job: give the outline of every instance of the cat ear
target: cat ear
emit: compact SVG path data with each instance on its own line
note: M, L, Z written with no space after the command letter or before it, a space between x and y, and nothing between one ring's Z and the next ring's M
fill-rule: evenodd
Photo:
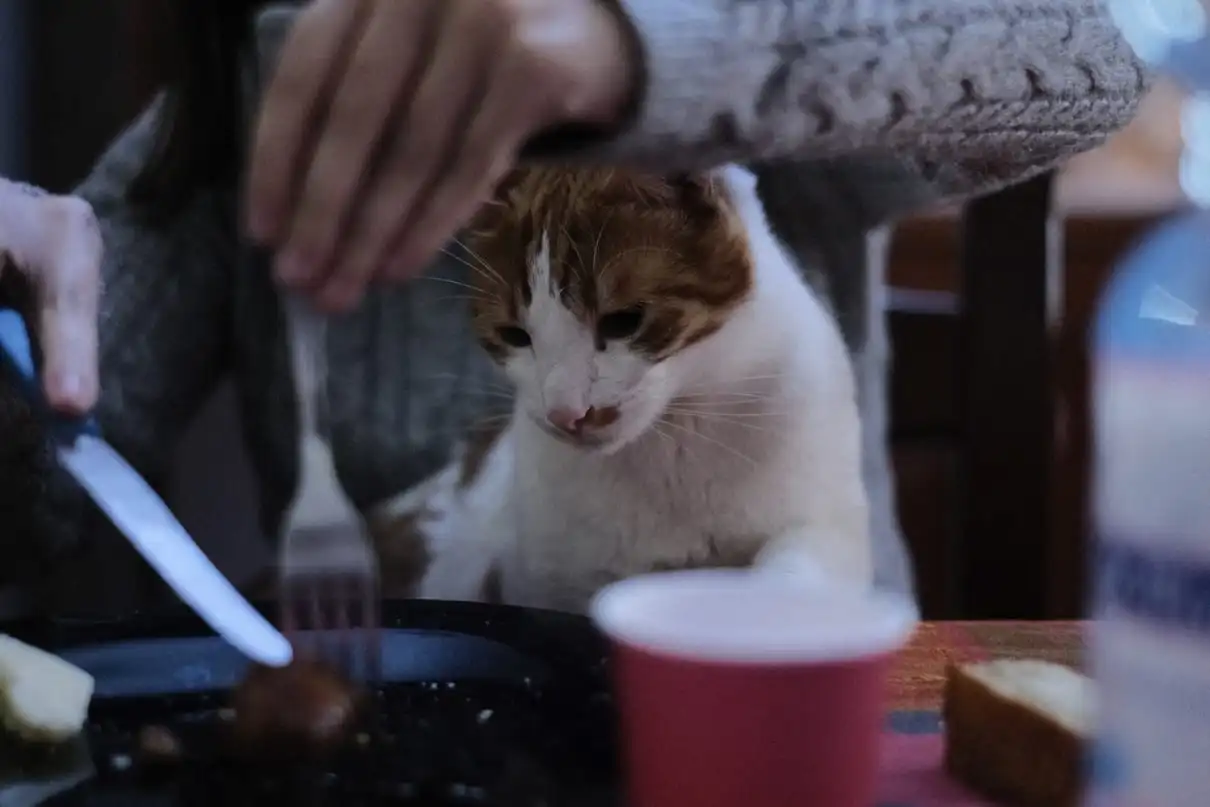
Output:
M668 177L667 181L676 196L679 207L687 212L694 220L707 224L715 223L731 211L731 206L724 187L717 177L709 173L678 173Z

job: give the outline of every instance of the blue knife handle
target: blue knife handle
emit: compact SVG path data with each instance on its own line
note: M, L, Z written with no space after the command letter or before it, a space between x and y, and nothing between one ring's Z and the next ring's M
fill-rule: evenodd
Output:
M46 399L34 360L30 337L23 318L17 311L11 308L0 306L0 370L10 376L18 391L44 420L49 436L60 445L71 445L82 435L100 436L99 426L93 417L66 415L52 409Z

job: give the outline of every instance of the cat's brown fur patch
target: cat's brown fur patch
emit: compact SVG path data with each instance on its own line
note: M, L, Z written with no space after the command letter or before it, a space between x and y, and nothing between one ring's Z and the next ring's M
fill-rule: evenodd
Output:
M378 554L380 569L380 587L382 596L389 598L405 598L414 596L417 588L427 572L432 558L421 523L430 515L426 509L413 512L372 516L367 520L367 527Z
M507 421L502 418L476 423L468 432L465 443L465 449L462 459L459 476L459 487L465 488L473 484L491 451L507 427Z
M432 510L421 508L414 511L399 513L383 512L369 517L367 525L379 556L382 594L387 597L400 598L415 596L416 590L432 563L432 556L423 524L433 516ZM500 418L479 423L469 429L458 469L457 486L464 489L474 484L488 456L507 426L507 422Z
M481 213L467 246L491 269L479 272L471 305L476 332L489 353L498 358L509 352L499 328L518 325L521 311L533 297L528 270L545 235L551 261L551 289L582 322L594 329L601 315L642 310L642 323L631 342L635 349L657 362L717 331L734 308L749 294L753 281L752 263L743 229L723 186L714 178L687 175L664 177L610 169L536 168L516 172Z
M488 604L503 604L504 600L503 598L501 572L498 566L492 565L484 579L480 596L481 601Z

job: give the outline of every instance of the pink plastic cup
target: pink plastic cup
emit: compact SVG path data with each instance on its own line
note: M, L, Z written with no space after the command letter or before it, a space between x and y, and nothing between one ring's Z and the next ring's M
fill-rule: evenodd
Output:
M811 590L792 580L737 570L704 570L651 575L622 581L603 590L592 605L592 617L613 643L613 667L627 770L629 807L869 807L875 800L887 676L892 658L909 638L919 618L913 603L890 594Z

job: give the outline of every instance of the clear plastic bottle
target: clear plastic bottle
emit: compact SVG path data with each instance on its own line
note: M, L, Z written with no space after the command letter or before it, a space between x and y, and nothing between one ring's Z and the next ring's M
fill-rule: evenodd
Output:
M1185 149L1181 167L1182 186L1194 207L1156 228L1121 264L1100 307L1094 339L1094 429L1096 446L1093 501L1096 536L1093 570L1092 670L1101 692L1087 801L1088 807L1210 807L1210 0L1110 0L1118 24L1139 55L1191 91L1181 120Z

